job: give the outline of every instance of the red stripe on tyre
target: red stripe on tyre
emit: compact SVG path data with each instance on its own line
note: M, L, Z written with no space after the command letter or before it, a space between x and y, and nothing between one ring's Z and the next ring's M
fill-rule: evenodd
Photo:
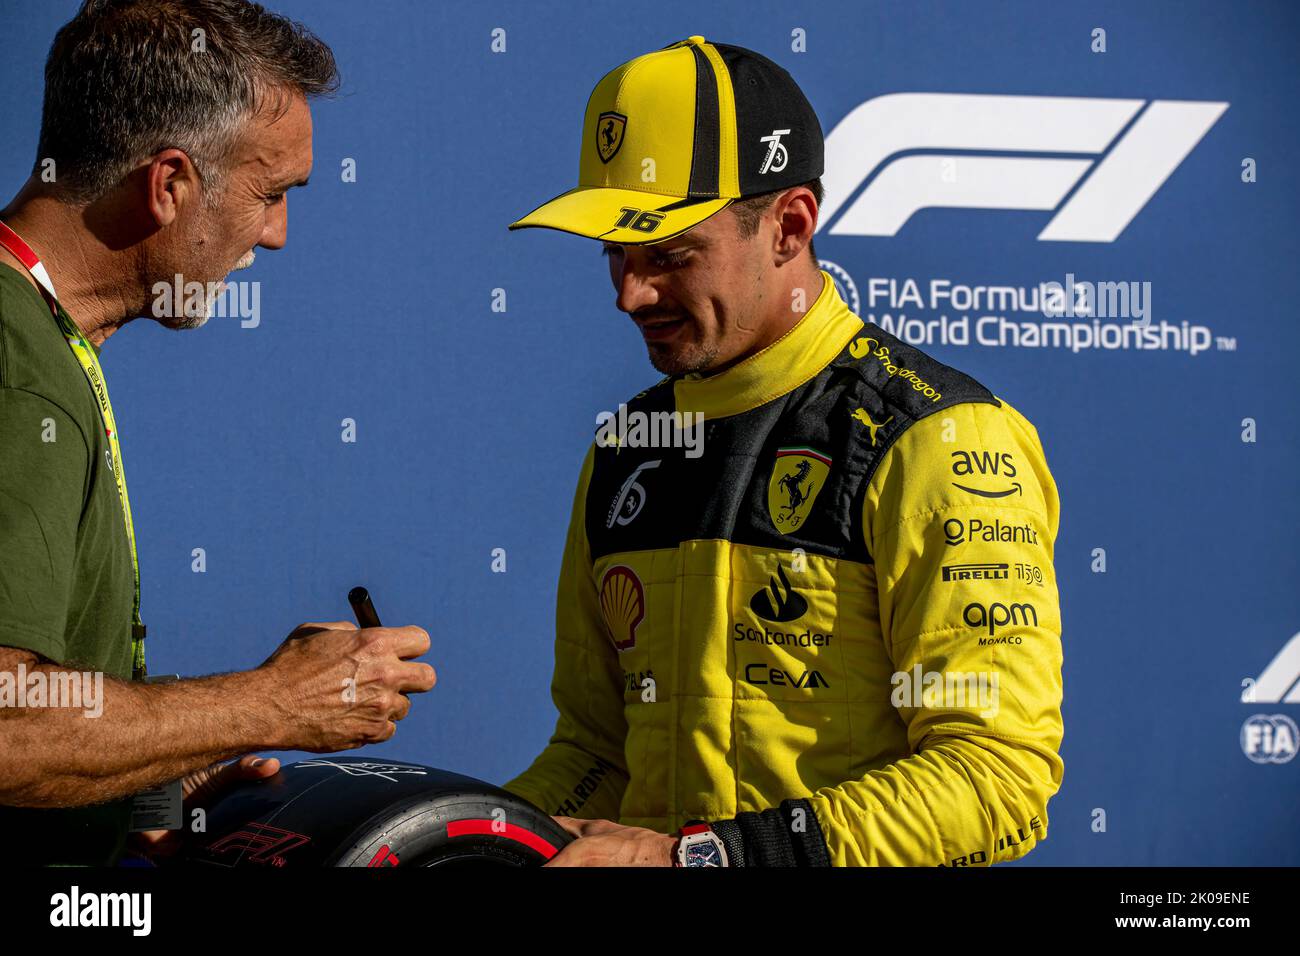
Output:
M467 819L448 822L447 833L450 838L472 835L492 835L504 837L527 846L539 853L548 860L558 853L557 848L534 832L515 824L505 823L503 832L500 828L501 824L497 820L487 819Z

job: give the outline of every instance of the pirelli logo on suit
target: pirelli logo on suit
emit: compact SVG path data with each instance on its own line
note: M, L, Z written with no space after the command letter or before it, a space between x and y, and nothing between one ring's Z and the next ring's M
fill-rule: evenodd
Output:
M944 565L941 570L942 580L946 582L973 580L1006 580L1009 575L1009 563L974 563L966 564Z

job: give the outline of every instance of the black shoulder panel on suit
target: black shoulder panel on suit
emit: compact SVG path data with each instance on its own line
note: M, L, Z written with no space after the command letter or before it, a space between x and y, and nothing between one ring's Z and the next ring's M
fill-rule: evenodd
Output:
M812 380L768 403L745 412L704 421L700 453L663 444L597 447L587 506L587 531L593 557L619 552L675 547L688 540L723 539L742 544L869 562L861 524L865 487L885 453L912 424L938 411L967 402L998 404L996 398L975 380L904 343L870 323ZM675 404L671 379L664 379L627 403L627 417L643 416L643 435L668 436Z

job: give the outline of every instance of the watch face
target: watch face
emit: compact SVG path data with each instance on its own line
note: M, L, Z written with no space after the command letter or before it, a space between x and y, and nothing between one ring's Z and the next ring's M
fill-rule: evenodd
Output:
M724 865L720 847L711 836L706 836L705 838L688 844L685 848L685 867L720 867Z

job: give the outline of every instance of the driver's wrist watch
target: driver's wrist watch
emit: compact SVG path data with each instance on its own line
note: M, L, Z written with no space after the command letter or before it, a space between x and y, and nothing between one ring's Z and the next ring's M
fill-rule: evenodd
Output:
M680 829L678 837L673 846L673 867L729 867L730 863L726 847L722 840L707 822L692 821Z

